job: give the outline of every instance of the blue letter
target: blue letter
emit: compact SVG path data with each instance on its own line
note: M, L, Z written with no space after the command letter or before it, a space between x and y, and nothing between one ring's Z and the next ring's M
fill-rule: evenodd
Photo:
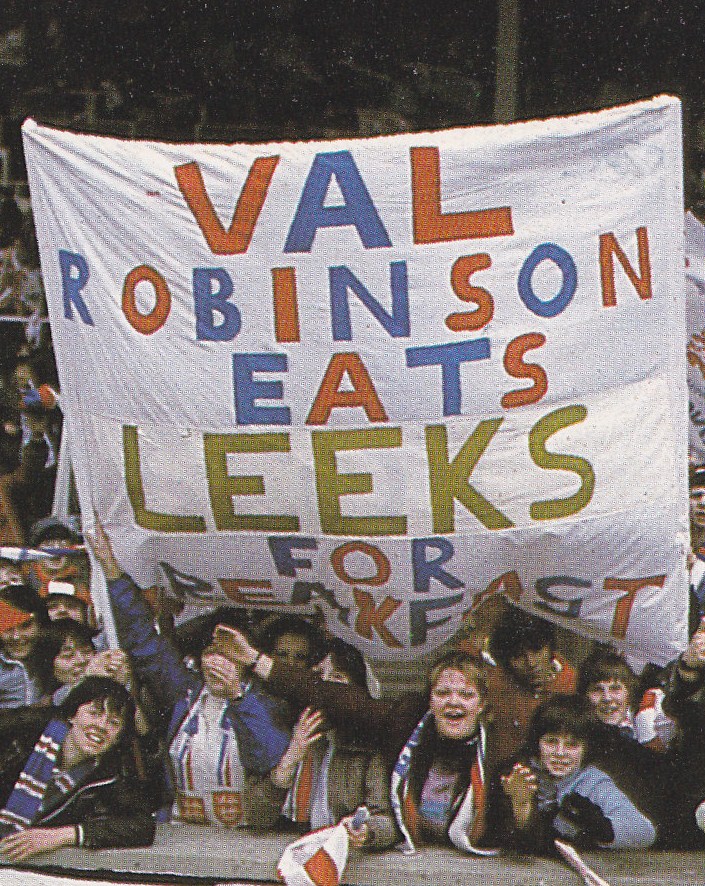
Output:
M568 600L562 599L549 592L549 588L563 586L581 588L590 588L592 583L586 580L567 576L552 576L536 580L536 592L545 602L538 602L535 606L548 612L568 618L578 618L580 614L583 598L575 598ZM563 604L564 608L560 608L550 605L551 603L558 604Z
M488 337L464 342L410 348L406 350L407 364L410 368L433 365L442 365L443 412L444 416L460 415L461 406L461 391L459 369L461 362L476 361L490 358L490 343Z
M448 589L453 590L464 587L464 583L440 567L453 557L454 549L450 541L443 538L429 538L427 539L414 539L412 545L412 558L414 577L414 592L419 593L426 593L430 591L430 579L434 578ZM431 560L426 560L426 550L433 547L439 552L439 556Z
M319 154L315 157L286 240L284 252L310 252L317 229L323 227L355 226L365 248L391 247L391 242L349 150ZM324 206L331 180L334 175L345 202L342 206Z
M281 576L296 577L296 569L313 569L311 559L296 558L292 556L292 549L317 550L318 545L316 539L297 536L282 537L272 536L267 539L271 555L278 573Z
M86 260L82 255L59 249L58 253L61 270L64 311L65 319L73 319L72 302L82 320L86 325L95 325L80 293L88 281L90 274Z
M391 337L408 337L410 333L407 268L406 263L401 261L390 263L390 285L392 296L392 314L388 314L353 273L345 266L330 267L329 272L331 312L333 339L337 341L352 341L352 331L348 297L348 291L352 290L369 311L379 322Z
M451 615L431 622L427 618L427 612L451 607L463 600L463 595L459 594L451 597L424 601L415 600L409 603L410 642L411 646L421 645L426 641L428 629L442 626L450 620Z
M254 372L287 372L287 356L283 354L258 354L233 354L233 363L235 403L237 423L241 425L255 424L276 425L287 425L291 423L289 407L268 407L256 406L254 401L258 399L272 399L281 400L283 396L283 385L281 381L257 381L253 378Z
M231 276L222 268L193 268L193 290L197 340L218 341L232 340L241 330L241 316L237 307L226 300L233 294L233 286ZM222 322L217 325L214 322L214 310L222 316ZM213 292L213 281L218 282L218 288Z
M518 279L517 285L520 298L529 310L538 316L545 317L553 317L561 313L571 301L577 288L577 271L574 261L568 252L555 244L545 243L536 247L523 264ZM563 276L563 282L559 291L554 298L544 301L536 297L534 293L531 280L534 270L543 260L549 260L555 263L561 271Z

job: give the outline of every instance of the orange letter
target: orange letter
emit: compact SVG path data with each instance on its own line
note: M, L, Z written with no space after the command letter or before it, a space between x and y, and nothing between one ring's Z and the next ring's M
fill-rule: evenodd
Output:
M373 640L373 628L387 647L402 648L403 644L391 633L384 623L403 603L387 595L378 608L375 607L375 601L371 594L358 588L353 588L353 596L359 609L354 628L359 635L368 640Z
M275 169L279 160L278 156L257 158L252 164L235 209L229 230L225 230L206 191L200 168L195 161L175 167L175 174L180 189L212 253L219 255L243 254L247 251Z
M445 321L447 327L454 332L478 331L492 319L494 311L494 302L491 294L484 288L470 285L469 278L475 271L489 268L492 264L490 256L484 253L461 257L454 263L451 273L451 285L457 297L466 302L475 302L478 306L477 310L470 312L456 312L449 314Z
M540 347L545 344L546 338L542 333L526 333L509 342L505 351L504 360L504 367L507 373L514 378L527 378L532 379L534 383L532 387L514 390L505 394L501 399L502 408L511 408L538 402L546 393L548 388L548 382L545 370L539 365L524 362L523 357L526 351Z
M518 573L514 569L499 576L491 582L485 590L473 598L473 609L481 601L496 593L503 593L508 597L516 602L520 599L524 592L521 583Z
M276 341L281 342L300 342L300 335L297 296L296 274L293 266L283 268L272 268L273 298Z
M325 424L328 420L332 409L337 407L344 408L360 407L364 408L369 421L386 422L388 418L364 364L356 352L334 354L332 357L305 424L316 425ZM355 390L351 391L340 391L339 388L342 378L346 372Z
M223 591L229 599L242 606L279 605L272 592L267 590L257 591L253 589L271 589L271 582L267 580L237 579L218 579ZM242 590L252 588L252 593Z
M391 572L391 567L387 558L379 549L367 543L359 541L345 544L335 549L331 556L331 563L336 576L347 584L364 584L372 586L380 586L388 582ZM354 552L365 554L371 558L375 566L376 573L366 578L359 578L351 576L345 568L345 557L349 554Z
M599 239L600 247L599 253L603 302L604 307L613 307L617 305L613 256L617 257L630 282L642 300L651 299L651 273L649 253L648 233L646 227L641 227L636 230L637 238L640 276L637 276L623 251L617 242L615 235L611 232L601 235Z
M170 313L171 301L170 291L165 280L160 273L148 265L141 265L129 272L124 281L122 297L122 308L126 318L132 327L137 331L145 335L150 335L160 329L166 321ZM153 309L148 314L143 314L138 311L135 300L135 288L141 281L148 281L153 287L157 299Z
M616 605L610 635L618 639L624 639L626 632L631 611L637 592L646 587L663 587L666 575L659 575L641 579L629 579L605 578L603 587L605 591L625 591L624 596L620 597Z
M420 244L469 239L512 235L514 232L510 207L442 214L439 149L435 147L419 147L410 149L411 166L414 242Z

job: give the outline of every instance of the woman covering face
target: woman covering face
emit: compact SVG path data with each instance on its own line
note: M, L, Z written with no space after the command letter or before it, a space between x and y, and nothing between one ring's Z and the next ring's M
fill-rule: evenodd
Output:
M124 775L120 752L131 737L134 721L134 705L126 689L112 679L92 676L86 678L72 690L61 708L29 708L5 713L0 727L0 853L11 862L22 861L34 855L66 846L80 845L93 848L150 845L154 834L154 826L142 784Z

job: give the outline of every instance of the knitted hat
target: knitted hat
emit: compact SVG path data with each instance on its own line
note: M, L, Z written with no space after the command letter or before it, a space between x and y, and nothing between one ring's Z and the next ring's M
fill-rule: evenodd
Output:
M35 615L40 625L47 625L49 621L46 606L35 590L26 584L11 584L0 589L0 631L10 630L29 621L31 617Z
M83 540L80 534L70 527L68 524L56 517L51 516L35 522L31 528L30 535L30 546L35 547L48 540L59 539L67 539L73 544L80 544Z
M32 618L33 614L11 604L0 598L0 634L12 630L17 627L28 622Z

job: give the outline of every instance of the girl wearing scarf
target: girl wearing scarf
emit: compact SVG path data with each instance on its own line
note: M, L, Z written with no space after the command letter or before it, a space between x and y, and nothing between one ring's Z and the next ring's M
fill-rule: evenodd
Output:
M298 719L288 748L275 768L265 778L260 779L250 795L253 823L262 830L278 825L304 833L341 822L346 826L353 846L360 849L381 850L392 846L398 838L389 802L388 771L381 754L358 734L354 720L348 728L329 728L320 712L307 707ZM314 669L324 681L357 686L367 694L367 674L363 657L357 649L338 638L328 642L326 655ZM353 828L352 819L357 807L365 805L371 816L359 829Z
M134 704L125 688L111 679L95 676L87 678L74 688L60 708L38 707L4 712L0 718L0 854L11 862L22 861L34 855L67 846L98 848L143 846L152 844L155 828L141 782L124 774L121 752L128 748L134 724Z
M200 674L189 670L173 643L155 629L152 612L136 585L119 567L103 529L97 521L90 541L105 574L120 644L130 656L137 679L148 684L168 724L165 739L169 761L164 794L165 804L158 814L158 820L174 819L194 824L211 824L232 827L247 824L251 817L247 810L249 779L265 775L278 763L289 742L289 732L283 725L278 703L263 692L249 671L230 659L226 631L221 623L216 626L210 643L200 655ZM242 628L241 613L232 609L238 627Z
M429 709L417 725L398 758L391 780L392 807L404 839L403 852L413 853L419 843L450 843L465 852L485 855L494 854L495 850L479 848L484 829L485 805L485 774L488 763L488 731L482 717L485 711L487 686L484 673L474 660L462 653L451 653L440 660L431 671Z

